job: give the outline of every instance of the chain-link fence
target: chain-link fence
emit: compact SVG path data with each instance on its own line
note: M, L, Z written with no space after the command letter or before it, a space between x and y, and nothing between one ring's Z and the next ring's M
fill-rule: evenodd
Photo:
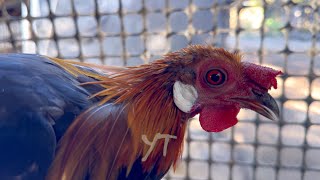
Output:
M282 111L281 120L277 122L267 120L250 111L241 111L238 126L220 133L207 133L202 130L197 119L191 121L182 162L175 173L169 172L165 179L198 179L231 180L315 180L320 179L320 35L320 0L180 0L46 0L6 1L0 0L0 52L21 52L45 54L54 57L58 57L102 64L126 66L142 64L154 60L166 52L182 48L190 44L211 44L233 50L239 49L246 54L244 60L267 65L283 71L285 75L279 78L279 90L272 90L272 95L277 98Z

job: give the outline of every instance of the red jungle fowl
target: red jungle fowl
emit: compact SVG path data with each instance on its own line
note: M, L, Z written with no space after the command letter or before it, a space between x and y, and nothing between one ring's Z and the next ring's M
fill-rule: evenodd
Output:
M201 127L207 132L218 132L233 126L237 123L237 115L242 107L250 109L270 119L277 119L279 111L276 101L267 93L272 87L277 88L276 76L282 73L274 69L240 61L242 56L238 53L231 53L223 49L210 46L194 45L166 55L162 58L149 64L133 67L118 68L93 65L28 54L0 54L0 179L47 179L51 180L110 179L161 179L172 165L176 165L182 153L183 142L188 120L199 113Z

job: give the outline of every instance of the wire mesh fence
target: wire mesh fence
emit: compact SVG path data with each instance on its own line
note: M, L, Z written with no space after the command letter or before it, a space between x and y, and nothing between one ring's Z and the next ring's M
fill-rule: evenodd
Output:
M152 61L167 52L179 49L191 44L211 44L231 50L241 50L245 55L243 60L267 65L282 70L286 74L279 78L279 88L270 92L277 99L282 111L281 120L272 122L250 111L242 110L239 116L240 122L233 128L220 133L205 133L196 118L190 122L183 158L180 165L174 173L171 169L165 179L175 179L256 180L315 180L320 178L320 32L320 0L175 0L29 0L23 1L13 0L11 1L0 1L0 52L14 52L37 53L50 56L101 64L125 66L138 65Z

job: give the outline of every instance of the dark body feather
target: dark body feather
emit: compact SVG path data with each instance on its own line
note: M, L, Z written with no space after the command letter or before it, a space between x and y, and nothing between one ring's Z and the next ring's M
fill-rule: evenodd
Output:
M78 85L83 80L91 80L88 78L81 78L77 79L62 69L45 58L40 56L23 54L6 54L0 56L0 157L0 175L1 179L10 179L14 176L20 176L26 179L42 179L44 176L54 156L56 144L72 121L85 109L90 105L93 104L96 99L89 100L88 97L94 92L94 88L90 87L91 92ZM98 86L95 91L99 90Z

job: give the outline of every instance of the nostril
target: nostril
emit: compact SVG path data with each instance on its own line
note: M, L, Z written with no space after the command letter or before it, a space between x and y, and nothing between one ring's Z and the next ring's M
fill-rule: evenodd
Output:
M256 89L252 89L252 91L255 95L260 97L263 96L264 92L260 92L262 91Z

